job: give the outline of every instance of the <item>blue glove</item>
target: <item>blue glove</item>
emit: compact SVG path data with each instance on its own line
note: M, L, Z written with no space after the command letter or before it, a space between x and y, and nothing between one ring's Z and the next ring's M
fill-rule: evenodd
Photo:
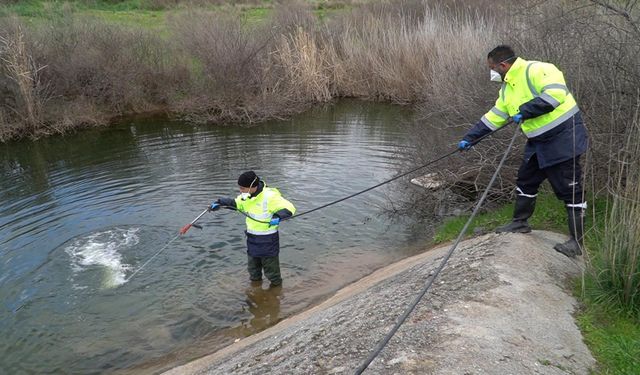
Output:
M269 225L272 226L276 226L280 223L281 219L279 217L275 217L275 216L270 220Z
M458 148L460 151L467 150L471 147L471 143L465 140L461 140L458 144Z
M220 204L216 202L215 202L211 203L211 204L208 209L210 211L215 211L219 209L220 209Z
M521 124L524 120L522 115L519 113L512 116L512 120L517 124Z

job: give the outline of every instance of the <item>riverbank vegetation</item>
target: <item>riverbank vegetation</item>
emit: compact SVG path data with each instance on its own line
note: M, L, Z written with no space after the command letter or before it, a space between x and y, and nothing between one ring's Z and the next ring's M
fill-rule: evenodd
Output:
M439 75L449 73L441 61L459 60L460 72L473 65L476 74L481 71L482 54L489 45L495 28L488 17L442 6L427 8L419 1L368 4L321 21L307 2L275 6L261 22L249 22L232 9L220 11L182 9L178 12L165 15L166 25L161 33L144 26L125 25L73 11L70 7L59 7L34 22L26 22L23 16L5 16L0 21L1 81L0 104L0 140L63 133L78 127L105 124L114 115L163 110L172 116L208 123L234 122L246 124L286 116L303 110L315 103L329 101L338 97L355 97L407 104L419 102L435 88Z
M433 143L433 127L448 128L460 135L494 103L497 87L489 81L485 58L487 51L501 42L511 44L524 58L554 62L563 72L584 113L592 145L584 159L586 184L593 199L604 204L591 205L588 226L588 271L581 293L587 307L603 308L637 324L640 320L640 236L639 148L640 72L640 6L634 1L583 0L575 1L464 1L460 0L418 1L320 1L292 2L242 1L231 7L228 2L213 0L115 0L41 1L17 1L0 6L0 141L65 133L82 127L106 125L115 116L133 113L158 112L195 122L252 124L268 119L285 117L342 96L412 105L419 116L411 129L416 146L410 157L420 164L455 146L455 138L438 140L436 149L424 150L420 145ZM507 130L449 163L440 176L455 185L462 178L475 190L485 186L509 135ZM520 156L515 151L499 178L495 198L509 196ZM564 228L564 211L545 220ZM563 210L561 204L554 202L543 211ZM430 201L419 195L416 201Z

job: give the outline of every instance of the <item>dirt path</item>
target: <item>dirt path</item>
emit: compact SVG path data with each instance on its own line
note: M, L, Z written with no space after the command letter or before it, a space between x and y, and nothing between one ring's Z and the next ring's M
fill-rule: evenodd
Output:
M572 315L577 304L567 287L567 280L580 274L582 263L567 258L553 250L553 244L563 239L562 235L541 231L528 234L485 235L462 243L430 291L365 373L384 374L587 374L595 362L585 345ZM351 374L381 338L385 335L423 286L431 273L437 268L449 245L401 261L378 271L343 289L327 301L305 312L284 320L275 326L201 359L171 370L166 374Z

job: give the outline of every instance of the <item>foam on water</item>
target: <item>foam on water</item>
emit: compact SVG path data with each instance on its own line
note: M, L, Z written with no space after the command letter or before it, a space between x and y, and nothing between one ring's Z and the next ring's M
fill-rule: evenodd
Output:
M138 234L139 228L134 228L126 229L116 228L107 231L95 233L89 235L75 240L70 245L65 248L65 252L71 257L71 266L75 274L81 273L92 266L99 266L103 268L106 273L101 286L105 288L113 288L126 282L126 271L132 267L122 261L122 252L138 244L139 240Z

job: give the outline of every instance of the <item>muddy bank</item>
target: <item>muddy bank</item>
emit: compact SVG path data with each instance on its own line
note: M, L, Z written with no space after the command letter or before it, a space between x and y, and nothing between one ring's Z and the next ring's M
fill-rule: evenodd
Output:
M367 372L379 374L411 373L464 374L587 374L595 362L584 343L572 315L577 305L568 288L568 279L580 275L582 262L569 259L551 249L554 243L563 239L561 235L537 230L531 234L486 235L462 243L432 288L380 355L370 366ZM448 247L444 246L386 267L341 290L323 304L285 320L267 330L238 342L211 355L172 370L166 374L256 374L260 373L349 374L364 360L380 338L384 336L437 267Z

